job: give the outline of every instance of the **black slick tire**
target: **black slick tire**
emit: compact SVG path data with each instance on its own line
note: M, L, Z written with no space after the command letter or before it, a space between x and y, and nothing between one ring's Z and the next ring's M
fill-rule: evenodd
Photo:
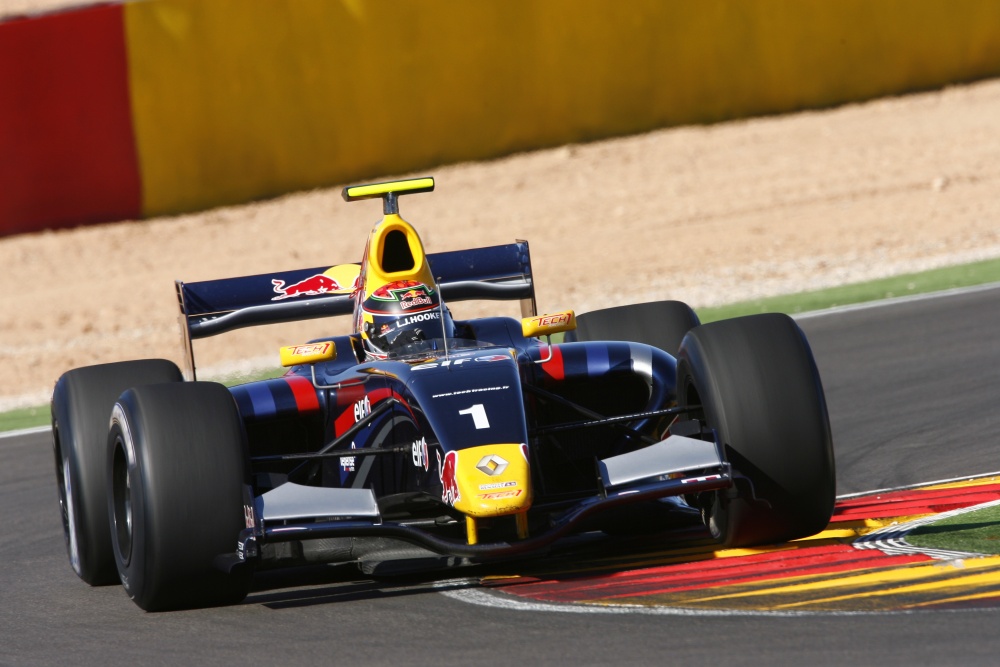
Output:
M245 526L244 493L248 467L243 424L232 395L223 385L207 382L145 386L127 391L119 398L112 414L106 457L111 487L106 508L109 517L115 562L125 590L140 608L151 611L233 604L246 597L251 576L245 568L227 574L215 566L216 557L235 553L239 534Z
M565 341L622 341L642 343L661 349L675 357L685 333L700 323L696 313L685 303L678 301L657 301L602 309L581 314L577 318L577 330L567 333Z
M737 473L751 482L754 496L737 486L738 495L720 492L704 498L705 519L714 536L724 547L745 547L805 537L823 530L830 519L835 499L835 468L828 414L820 379L807 339L792 319L778 313L730 319L701 326L686 334L678 355L678 403L703 406L694 413L719 435L727 458Z
M183 378L176 365L166 360L139 360L91 366L69 371L61 376L56 384L51 405L55 464L63 529L70 563L76 573L87 583L95 586L118 583L118 575L113 558L107 512L106 447L109 421L113 405L122 392L131 387L149 383L181 382Z

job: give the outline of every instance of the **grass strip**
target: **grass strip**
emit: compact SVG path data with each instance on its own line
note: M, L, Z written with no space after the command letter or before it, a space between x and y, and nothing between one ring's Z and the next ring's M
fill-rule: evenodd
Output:
M992 259L969 264L901 275L878 280L789 295L784 295L713 307L701 308L697 310L700 320L704 323L750 314L777 312L792 314L909 295L928 293L995 282L1000 282L1000 259Z
M951 550L994 555L1000 554L1000 506L993 506L965 513L927 525L921 526L907 534L906 541L911 545L922 548Z
M48 405L44 405L17 409L8 412L0 413L0 432L12 431L46 425L50 423L50 409Z

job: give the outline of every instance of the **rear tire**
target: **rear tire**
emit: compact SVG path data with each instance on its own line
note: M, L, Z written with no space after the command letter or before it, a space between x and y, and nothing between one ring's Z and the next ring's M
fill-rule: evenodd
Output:
M736 498L722 491L702 498L706 522L715 537L724 547L744 547L805 537L823 530L829 522L835 499L835 475L832 442L825 399L818 372L806 338L792 319L782 314L765 314L716 322L693 329L683 340L678 357L678 403L703 406L695 415L716 431L734 471L751 481L755 501L744 487Z
M661 349L675 357L685 333L700 324L697 314L686 304L679 301L660 301L638 304L631 304L583 313L577 317L577 329L566 334L565 341L622 341L642 343Z
M77 575L91 586L118 583L118 575L112 551L107 512L107 486L106 455L108 427L113 405L121 393L131 387L151 383L181 382L183 378L176 365L166 360L139 360L92 366L72 370L62 375L56 384L51 405L55 463L63 528L70 563Z
M247 481L247 450L242 420L230 391L217 383L194 382L141 387L124 392L115 406L106 448L111 488L105 509L110 521L114 556L122 583L135 604L148 611L233 604L243 599L249 590L250 574L245 568L228 575L215 567L216 556L235 553L239 532L245 527L244 486Z

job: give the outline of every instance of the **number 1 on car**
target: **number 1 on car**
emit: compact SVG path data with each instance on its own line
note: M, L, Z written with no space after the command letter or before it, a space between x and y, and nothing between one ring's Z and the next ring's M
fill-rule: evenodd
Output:
M488 429L490 426L483 404L475 404L469 408L459 411L459 415L471 415L476 429Z

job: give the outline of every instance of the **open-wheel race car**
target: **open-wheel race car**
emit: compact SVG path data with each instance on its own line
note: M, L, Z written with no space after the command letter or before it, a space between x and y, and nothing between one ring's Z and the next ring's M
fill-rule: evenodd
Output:
M427 255L416 230L398 215L399 196L433 190L432 178L344 188L346 201L382 198L384 216L372 229L360 263L177 285L186 355L186 374L166 360L125 361L70 370L57 381L51 405L56 469L68 554L74 571L92 586L119 582L142 609L154 610L234 603L247 596L256 569L300 564L357 562L370 570L398 558L454 565L538 554L572 533L656 528L675 519L703 523L722 547L750 546L809 536L825 528L834 505L834 465L829 422L821 382L806 338L791 318L773 313L701 325L692 309L676 300L623 306L576 315L571 310L538 315L527 242ZM192 341L244 326L351 314L354 332L281 348L284 376L231 387L197 380ZM519 300L523 317L453 318L447 304L470 299Z

